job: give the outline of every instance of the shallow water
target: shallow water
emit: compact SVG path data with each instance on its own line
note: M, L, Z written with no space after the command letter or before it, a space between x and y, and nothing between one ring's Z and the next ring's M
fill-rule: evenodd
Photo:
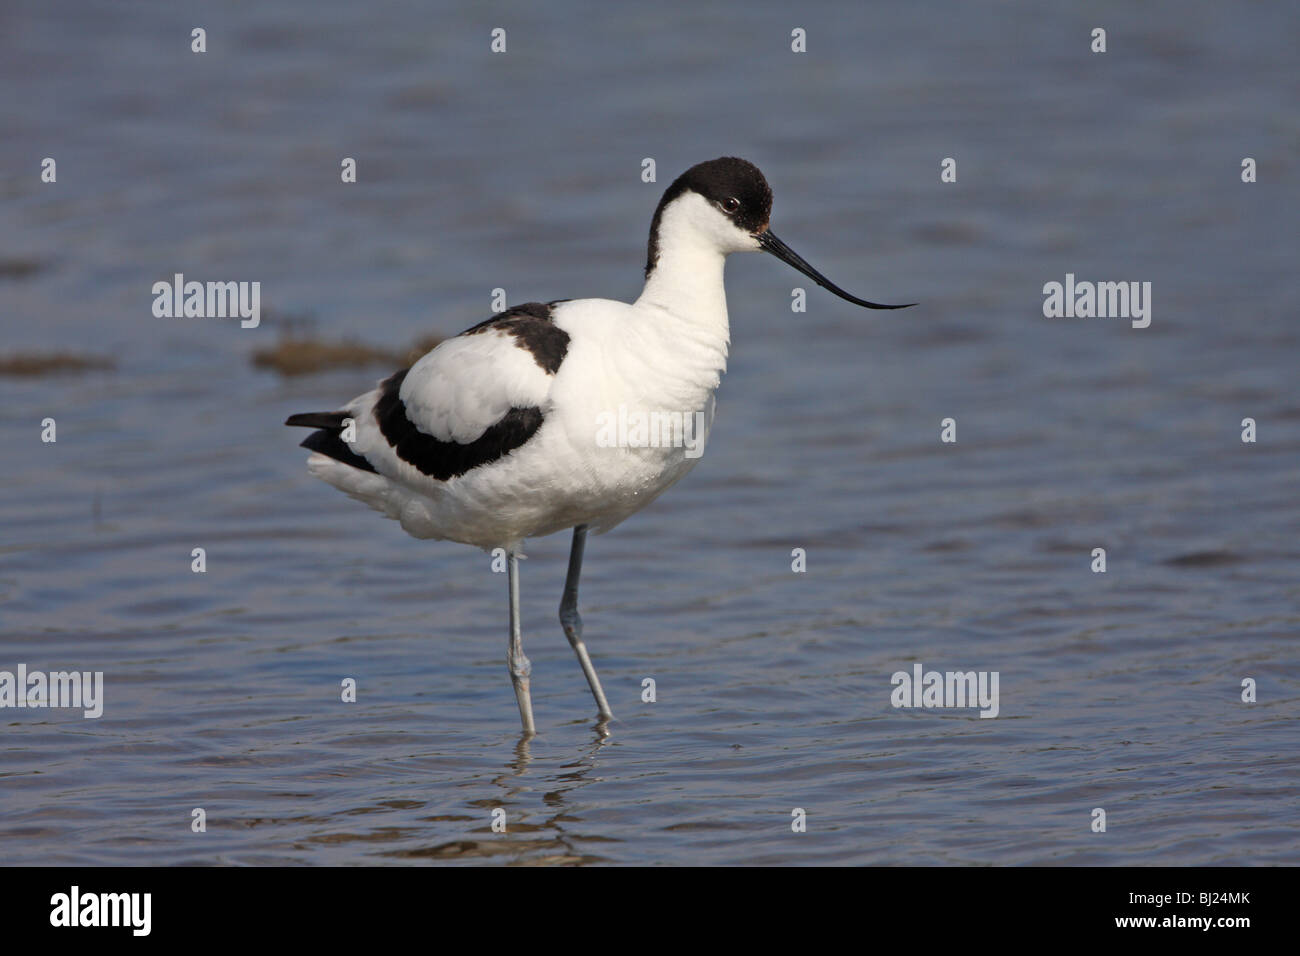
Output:
M7 863L545 863L1298 864L1300 423L1295 232L1297 12L1291 5L1099 4L1085 14L1013 2L990 8L877 5L855 12L699 2L678 15L584 4L431 14L424 3L315 4L310 18L279 0L218 12L172 3L9 6L0 21L4 116L0 257L41 264L0 279L4 351L66 349L114 358L115 370L1 382L0 668L103 670L107 703L97 721L68 710L0 711L0 859ZM266 310L313 317L317 333L392 348L481 320L496 286L511 300L636 295L648 219L663 186L688 164L728 152L755 160L774 184L774 229L837 282L876 301L921 301L903 314L856 311L767 257L734 257L728 275L734 350L707 456L681 485L611 534L590 540L581 596L589 644L619 720L599 737L589 693L556 620L568 537L531 541L523 573L524 623L540 737L523 746L505 664L505 584L480 551L417 540L308 476L287 413L334 406L371 385L383 368L282 379L248 362L278 324L153 317L151 283L172 276L261 281ZM892 708L890 675L918 661L928 669L998 671L1001 714ZM1152 322L1043 318L1041 286L1066 277L1152 282ZM360 183L338 183L340 157L358 157ZM188 52L191 26L207 26L209 53ZM58 185L37 181L42 156L58 158ZM491 27L507 27L508 54L488 54ZM1107 26L1110 53L1087 52L1095 25ZM808 287L807 314L789 312L792 286ZM1240 183L1241 157L1258 159L1260 182ZM939 183L939 160L958 159L958 183ZM808 53L789 52L791 28L807 29ZM640 182L641 158L656 158L659 183ZM358 681L358 703L339 703L344 677ZM952 416L959 441L940 443L939 420ZM1258 443L1240 442L1242 418L1258 421ZM1242 678L1258 681L1258 703L1240 702ZM1107 549L1107 573L1090 573L1093 547ZM1107 809L1108 832L1089 832L1094 807ZM791 573L791 549L807 549L807 573ZM44 417L56 418L58 443L40 443ZM207 833L190 832L192 808L207 810ZM807 810L807 833L790 832L794 807ZM207 549L207 573L190 572L195 547ZM507 811L508 833L490 832L495 807Z

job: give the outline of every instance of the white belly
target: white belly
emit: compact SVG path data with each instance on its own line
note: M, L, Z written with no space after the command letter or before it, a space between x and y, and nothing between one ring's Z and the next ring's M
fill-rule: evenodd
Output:
M710 393L696 408L683 410L623 402L610 407L600 402L554 408L528 443L490 464L444 482L423 482L415 487L355 468L315 453L308 461L310 472L400 522L404 530L415 537L453 540L490 550L499 547L517 551L522 541L585 524L598 534L607 531L650 503L689 472L703 453L713 416L714 398Z

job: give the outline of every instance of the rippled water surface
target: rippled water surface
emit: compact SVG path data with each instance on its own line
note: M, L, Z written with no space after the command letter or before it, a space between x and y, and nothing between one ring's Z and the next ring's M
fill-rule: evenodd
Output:
M1296 287L1297 8L1287 4L1101 3L1082 13L1030 4L815 7L710 2L616 10L599 3L435 9L417 2L288 4L277 0L216 10L179 3L9 4L1 14L0 303L5 354L63 350L113 359L113 369L0 381L0 668L103 670L107 700L100 720L61 710L0 710L0 855L6 863L180 864L591 863L1298 864L1300 413ZM249 362L296 315L315 335L391 348L482 320L497 286L513 301L636 296L648 220L664 184L689 164L729 152L755 160L774 184L776 231L839 283L874 300L921 302L904 313L865 313L824 293L769 257L734 257L727 272L734 347L708 455L681 485L610 535L590 540L581 598L589 644L619 719L599 737L589 694L556 618L568 538L531 541L523 572L524 622L540 736L522 746L505 660L506 586L480 551L418 540L308 476L287 413L336 406L386 373L378 366L284 379ZM153 317L151 283L173 275L262 282L264 323ZM1000 715L890 707L891 673L924 667L1000 673ZM1152 324L1042 317L1042 285L1065 277L1152 282ZM359 184L338 183L341 157L358 158ZM207 28L209 53L188 52L192 26ZM1109 53L1088 52L1095 25L1108 28ZM807 313L790 312L792 286L808 286ZM44 156L57 158L57 185L37 179ZM938 182L943 157L957 159L957 184ZM1259 183L1239 181L1244 156L1258 160ZM487 50L495 26L507 28L507 54ZM641 183L642 158L656 158L659 183ZM944 417L957 420L957 443L938 441ZM345 677L358 681L358 703L339 702ZM789 51L793 28L807 30L807 54ZM791 833L791 809L807 811L808 833ZM1107 549L1106 574L1089 572L1095 547ZM1089 831L1095 807L1108 811L1107 833ZM807 550L807 573L791 573L793 548ZM190 832L193 808L206 809L207 833ZM1258 682L1258 703L1240 701L1245 677ZM508 833L490 832L495 807L506 809ZM45 417L57 420L57 443L40 442ZM1260 440L1239 440L1247 416Z

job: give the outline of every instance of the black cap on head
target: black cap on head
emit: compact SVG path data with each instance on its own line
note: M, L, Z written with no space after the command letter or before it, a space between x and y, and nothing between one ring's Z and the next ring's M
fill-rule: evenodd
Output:
M760 170L746 160L735 157L723 157L695 165L679 176L666 190L657 207L651 225L646 271L647 278L658 260L658 230L663 210L668 204L688 190L696 192L711 201L721 204L734 200L740 204L733 218L739 228L756 233L767 224L771 211L772 192Z
M899 305L881 304L854 296L833 283L776 236L768 227L772 197L772 192L760 170L748 161L734 157L724 157L694 165L675 180L664 193L652 219L645 277L650 276L658 261L658 233L663 211L669 203L689 190L718 205L737 227L753 236L759 249L774 255L840 298L865 308L890 310L905 308L912 304Z

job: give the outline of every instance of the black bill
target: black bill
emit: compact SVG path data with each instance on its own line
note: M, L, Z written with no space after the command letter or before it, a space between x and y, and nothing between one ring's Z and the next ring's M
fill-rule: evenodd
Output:
M882 310L906 308L916 304L912 303L896 305L880 304L855 297L837 286L814 268L769 230L757 234L756 238L763 250L772 254L793 267L810 278L820 286L830 291L842 299L863 307Z

